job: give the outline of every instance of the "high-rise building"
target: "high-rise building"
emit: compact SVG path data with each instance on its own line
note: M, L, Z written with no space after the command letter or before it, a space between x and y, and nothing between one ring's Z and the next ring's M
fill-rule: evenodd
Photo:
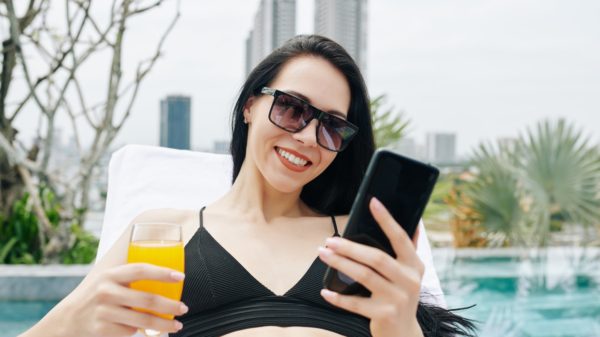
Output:
M456 162L456 134L450 133L428 133L426 141L427 153L428 160L434 163L439 164L452 164Z
M345 48L355 61L363 73L366 73L367 32L368 0L315 0L315 7L314 30L316 34L322 35L330 38L337 42Z
M280 46L287 40L294 36L296 31L296 0L261 0L259 7L255 15L253 27L246 40L246 60L245 65L247 74L264 58L276 48Z
M191 98L187 96L174 95L176 96L167 96L165 99L161 100L160 133L160 146L178 149L190 149L191 107Z

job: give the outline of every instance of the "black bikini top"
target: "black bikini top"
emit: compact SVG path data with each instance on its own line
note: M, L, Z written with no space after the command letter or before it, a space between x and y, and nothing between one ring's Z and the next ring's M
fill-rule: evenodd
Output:
M310 327L324 329L346 336L371 336L369 328L369 319L333 306L321 298L322 280L327 266L317 257L306 272L296 284L283 295L276 295L257 280L231 255L217 242L203 226L203 207L200 211L200 227L185 247L185 266L186 276L181 300L189 307L188 313L177 318L183 323L183 329L169 336L190 336L214 337L240 330L265 326L289 327L294 326ZM332 215L335 236L339 236L335 219Z

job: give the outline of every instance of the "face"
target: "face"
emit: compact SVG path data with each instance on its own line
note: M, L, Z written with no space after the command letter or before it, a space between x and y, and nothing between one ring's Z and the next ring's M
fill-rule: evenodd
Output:
M315 118L301 132L291 133L277 127L269 121L268 116L274 97L270 95L261 95L252 98L247 102L244 113L249 128L245 162L252 163L271 186L282 192L292 192L300 190L306 184L321 174L333 161L337 154L318 145L316 135L318 122ZM350 89L345 76L324 58L313 56L301 56L290 60L284 65L276 77L268 86L304 99L317 108L326 112L337 112L341 117L346 118L350 103Z

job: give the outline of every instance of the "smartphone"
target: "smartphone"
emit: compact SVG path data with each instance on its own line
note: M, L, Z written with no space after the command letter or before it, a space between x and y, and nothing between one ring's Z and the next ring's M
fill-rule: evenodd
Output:
M409 236L413 237L422 215L427 204L439 175L439 170L432 166L398 154L386 149L380 149L375 152L370 162L352 206L347 225L343 234L344 238L381 249L390 255L396 257L392 247L387 237L373 217L369 208L369 203L372 197L377 197L392 215L398 224L402 226ZM370 291L343 273L328 266L323 281L325 288L344 294L370 296Z

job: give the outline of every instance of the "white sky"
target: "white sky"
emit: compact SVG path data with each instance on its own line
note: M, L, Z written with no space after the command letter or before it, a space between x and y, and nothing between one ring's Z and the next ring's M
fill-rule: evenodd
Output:
M425 132L456 132L459 154L465 154L480 141L514 136L543 118L565 117L581 128L597 142L600 137L600 2L596 0L562 1L548 0L424 1L369 0L368 79L371 96L387 93L389 103L404 111L412 121L411 136L423 143ZM229 138L229 116L238 90L244 78L245 43L259 0L244 1L240 0L200 1L182 0L180 19L165 45L165 53L143 85L132 115L115 143L158 144L159 100L169 94L192 95L192 144L195 149L211 148L213 140ZM125 74L131 76L137 59L150 55L160 34L171 18L175 1L170 1L158 10L132 21L128 28L124 55L126 63ZM90 102L104 98L108 61L98 57L87 69L83 79ZM298 33L311 33L313 24L313 0L298 0ZM36 121L24 113L18 123L23 136L34 134Z

